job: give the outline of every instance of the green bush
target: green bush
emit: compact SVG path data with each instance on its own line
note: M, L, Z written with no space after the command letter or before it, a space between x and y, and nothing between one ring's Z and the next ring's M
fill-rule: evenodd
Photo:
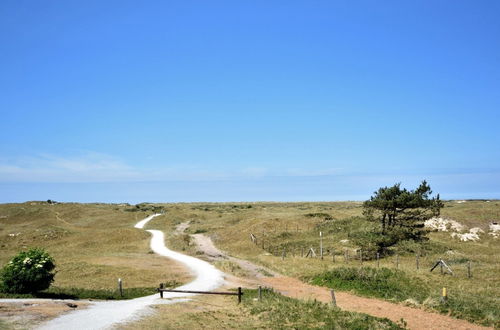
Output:
M1 280L1 285L0 289L4 292L9 293L33 293L47 289L53 281L55 274L53 271L55 267L53 258L41 248L34 248L27 251L21 252L12 259L9 263L5 265L0 274Z

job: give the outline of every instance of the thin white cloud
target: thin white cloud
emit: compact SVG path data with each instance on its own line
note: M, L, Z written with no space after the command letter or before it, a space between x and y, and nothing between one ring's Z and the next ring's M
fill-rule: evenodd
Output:
M265 167L251 166L240 169L208 169L197 166L175 166L156 168L144 168L133 166L116 157L101 153L87 152L78 155L66 156L47 154L11 159L0 159L0 182L116 182L125 181L129 182L140 181L193 181L239 179L257 179L275 176L317 176L339 174L340 169L311 170L301 169L270 169Z
M111 181L121 180L126 178L130 179L139 177L140 173L120 160L105 154L93 153L86 153L81 155L65 157L48 154L12 159L0 159L0 182L88 182Z

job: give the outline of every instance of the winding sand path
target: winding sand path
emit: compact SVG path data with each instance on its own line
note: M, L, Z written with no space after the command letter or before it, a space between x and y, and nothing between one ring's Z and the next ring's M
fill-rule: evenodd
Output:
M114 325L136 319L151 312L149 306L157 304L169 304L187 300L185 299L160 299L158 294L148 296L129 300L117 301L111 301L91 302L86 309L70 312L62 315L41 325L38 329L103 329L112 327ZM164 233L158 230L146 230L152 234L150 246L152 250L159 255L173 259L182 263L193 272L195 278L192 282L176 288L182 290L209 291L215 289L224 283L223 273L210 264L202 260L173 251L167 248L164 243ZM142 220L135 225L135 228L142 229L151 220L161 214L154 214ZM165 293L163 298L186 298L194 294L174 293Z

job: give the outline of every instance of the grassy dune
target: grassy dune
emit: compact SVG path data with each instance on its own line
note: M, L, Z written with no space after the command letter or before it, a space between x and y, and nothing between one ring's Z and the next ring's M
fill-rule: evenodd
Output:
M19 251L32 247L43 247L56 259L57 272L53 286L60 288L76 288L94 290L116 290L118 278L123 278L124 288L157 287L158 283L174 279L180 282L186 281L189 277L182 267L171 261L153 254L149 247L149 233L133 228L134 224L151 213L140 211L130 212L132 207L124 205L66 203L53 205L43 202L30 202L21 204L0 204L0 265L4 264Z
M204 232L212 237L218 246L232 254L261 264L285 274L307 280L336 268L355 267L378 267L375 260L362 262L355 258L357 246L353 243L350 236L357 231L364 230L372 225L361 218L361 202L333 202L329 203L282 203L186 204L164 205L168 211L166 216L152 221L151 226L168 230L178 223L190 221L189 233ZM394 250L394 254L380 261L380 268L396 269L396 263L399 258L399 270L419 287L425 287L426 296L416 295L416 290L399 297L384 297L389 300L402 301L419 307L432 309L483 324L499 326L500 312L500 287L497 282L500 269L500 240L483 233L479 242L461 242L450 237L450 233L430 233L430 241L422 247L413 245L401 246ZM499 221L500 202L470 201L463 203L451 201L446 203L441 215L454 219L470 227L479 227L487 231L490 221ZM320 229L324 234L325 257L323 261L318 258L305 259L299 255L312 246L318 254ZM440 257L448 262L455 273L454 277L440 274L438 269L432 273L428 271ZM439 305L441 287L448 287L450 302L447 306ZM177 248L193 252L188 240L176 240ZM470 259L472 263L472 279L467 278L467 263ZM416 255L414 251L420 252L420 270L416 271ZM351 291L364 295L373 296L370 292L363 292L352 286ZM258 245L253 244L250 239L251 232L258 237ZM350 260L345 263L343 255L349 250ZM284 249L288 256L282 261L281 256ZM332 251L335 255L335 262L332 261ZM264 250L261 243L264 239Z
M397 259L400 266L390 282L396 289L408 284L409 290L383 296L369 288L378 273L367 271L358 276L355 271L363 266L378 270L376 260L362 261L355 258L357 248L351 236L372 226L361 217L362 205L358 202L320 203L220 203L154 204L167 210L165 215L153 219L145 228L165 230L168 245L176 250L195 255L196 251L189 237L188 233L203 232L212 237L216 245L232 254L258 263L285 274L306 280L323 279L323 285L356 292L361 295L374 296L434 310L483 324L499 326L500 312L498 276L500 269L500 240L483 233L479 242L460 242L450 237L449 233L431 233L429 242L423 246L404 245L394 249L393 255L380 260L380 268L395 271ZM137 208L126 205L84 204L61 204L51 205L41 202L0 205L0 263L6 263L17 251L34 246L44 247L56 258L58 272L54 286L65 288L75 287L98 290L115 290L117 277L123 278L125 287L155 287L157 283L171 280L186 281L189 277L184 271L168 260L156 256L149 251L149 233L132 228L137 221L152 213L148 206ZM500 202L470 201L459 203L451 201L446 203L441 215L454 219L470 227L480 227L487 231L490 221L500 221ZM324 233L325 259L301 257L302 250L312 247L318 252L320 230ZM446 260L455 272L455 276L441 275L438 270L430 274L429 269L440 258ZM171 235L175 226L186 221L191 223L186 235ZM342 282L328 281L328 274L336 270L342 274L350 274ZM440 305L439 298L442 287L448 287L450 300L447 305ZM415 268L415 251L420 251L420 271ZM467 261L472 261L472 279L467 278ZM251 232L258 237L258 245L253 244L250 239ZM343 256L349 250L350 259L346 262ZM284 261L281 256L284 249L287 255Z

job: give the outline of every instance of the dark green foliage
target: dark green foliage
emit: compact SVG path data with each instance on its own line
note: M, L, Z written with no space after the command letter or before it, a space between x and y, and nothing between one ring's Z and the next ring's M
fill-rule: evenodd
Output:
M55 267L53 258L41 248L35 248L21 252L17 255L7 264L3 267L1 274L1 291L9 293L33 293L47 289L53 281L55 274L53 271Z
M194 234L206 233L208 231L205 229L196 229L194 232Z
M423 181L417 189L413 190L402 189L399 184L389 187L380 188L369 200L364 202L363 206L364 210L363 213L369 221L375 222L379 224L379 228L374 233L374 239L368 242L367 237L360 237L359 242L362 248L366 248L361 244L367 244L366 249L371 249L375 248L378 252L385 253L387 248L396 244L401 241L410 240L417 242L426 240L427 231L424 227L424 221L439 214L443 204L439 198L439 194L435 197L431 198L432 190L425 180Z
M330 214L319 212L315 213L308 213L304 215L307 217L314 217L323 218L325 220L333 220L333 218Z
M257 296L257 290L244 290L243 301L243 306L249 309L251 314L256 315L260 320L266 324L266 328L273 329L383 329L402 329L397 324L387 319L378 318L364 314L352 312L343 311L331 305L315 301L304 301L283 296L270 290L264 290L262 301L256 301Z
M353 267L339 267L327 272L316 275L311 280L312 284L343 290L352 290L360 294L368 296L374 296L380 298L401 301L411 298L421 302L429 296L429 288L417 278L413 278L408 276L402 271L385 268L380 269L368 267L355 268Z
M141 211L144 212L163 213L165 210L163 206L152 205L148 203L139 203L141 204L136 204L135 207L125 209L125 211L132 212L137 212Z

